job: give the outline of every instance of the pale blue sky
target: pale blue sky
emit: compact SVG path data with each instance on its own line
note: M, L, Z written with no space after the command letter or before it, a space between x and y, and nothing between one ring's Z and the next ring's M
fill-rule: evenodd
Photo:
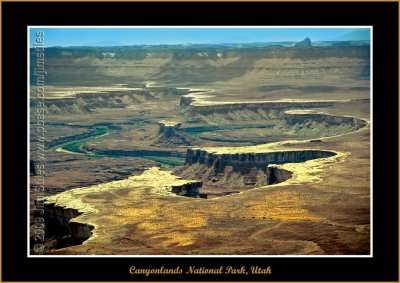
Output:
M337 40L357 40L361 37L369 39L369 31L365 29L349 28L32 28L30 33L31 47L35 36L35 31L44 31L45 47L58 46L107 46L130 45L137 45L146 44L150 45L167 44L184 44L188 43L197 44L236 43L268 42L291 41L300 41L307 37L311 38L312 41Z

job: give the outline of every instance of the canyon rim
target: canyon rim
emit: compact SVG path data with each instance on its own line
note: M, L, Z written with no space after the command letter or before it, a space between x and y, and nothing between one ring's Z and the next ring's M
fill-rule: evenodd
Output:
M61 38L65 28L30 27L29 31L30 91L30 152L29 247L31 256L56 256L75 255L116 256L125 255L148 256L248 255L261 256L371 256L371 251L371 71L371 27L324 28L325 37L308 27L285 28L273 27L244 28L249 39L227 40L204 39L213 28L201 30L192 27L194 34L203 40L184 37L181 41L133 42L80 44L57 41L57 32ZM145 31L154 36L162 34L178 35L182 28L149 28ZM121 40L131 31L133 36L140 27L128 27L120 30ZM74 28L75 33L85 37L84 29ZM276 39L277 32L288 35L285 39Z

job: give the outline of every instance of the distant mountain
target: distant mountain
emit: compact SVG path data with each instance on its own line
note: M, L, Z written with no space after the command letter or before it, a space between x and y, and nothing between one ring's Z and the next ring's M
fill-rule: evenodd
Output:
M310 38L305 38L303 41L299 42L296 44L295 43L295 47L311 47L312 45L311 46L311 42Z
M366 40L370 40L370 30L368 29L356 29L339 37L333 40L338 41L355 41Z

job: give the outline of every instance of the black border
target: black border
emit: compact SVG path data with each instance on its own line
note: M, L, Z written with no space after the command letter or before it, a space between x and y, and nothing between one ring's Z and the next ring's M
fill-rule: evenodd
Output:
M343 3L339 2L317 3L313 2L297 3L115 3L52 3L2 2L2 155L2 281L70 281L74 280L107 281L172 281L224 280L235 281L295 281L300 280L317 281L398 281L398 88L398 2L368 3ZM26 258L26 191L27 187L26 110L26 65L27 25L372 25L373 29L374 121L374 200L374 258L133 258ZM128 271L131 265L142 267L170 267L194 265L218 268L221 264L238 266L253 265L272 266L273 274L268 276L185 276L131 276Z

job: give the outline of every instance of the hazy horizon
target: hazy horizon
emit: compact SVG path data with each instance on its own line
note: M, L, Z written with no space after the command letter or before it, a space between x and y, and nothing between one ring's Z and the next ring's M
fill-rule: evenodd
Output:
M255 28L196 28L192 27L178 28L145 28L141 27L127 28L69 28L45 27L41 28L33 27L29 29L30 47L32 47L35 40L35 34L38 30L44 32L44 41L45 47L107 47L120 46L155 45L210 44L241 44L260 43L283 42L294 42L303 40L308 37L313 41L345 41L370 40L370 28L330 28L326 27L310 28L266 28L261 27Z

